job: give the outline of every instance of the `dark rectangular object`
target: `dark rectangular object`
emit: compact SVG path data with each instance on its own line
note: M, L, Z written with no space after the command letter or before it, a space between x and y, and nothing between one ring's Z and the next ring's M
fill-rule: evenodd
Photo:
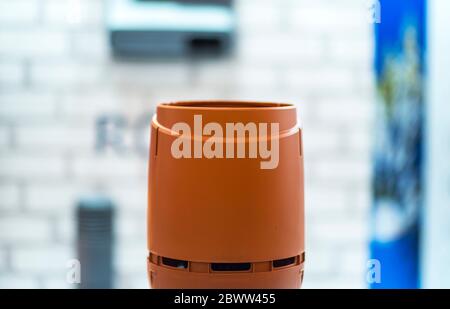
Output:
M188 268L188 261L182 260L173 259L165 257L162 257L162 263L167 266L178 268L184 268L184 269Z
M85 289L93 289L97 288L106 289L113 288L113 235L114 207L112 203L108 198L101 196L89 196L81 199L78 204L77 211L77 240L78 258L80 262L81 270L81 283L80 288Z
M251 263L212 263L211 265L211 269L214 271L249 271L251 268Z
M296 261L296 257L292 257L288 258L276 260L273 261L273 267L276 268L282 267L294 264Z
M232 48L234 33L234 12L231 0L190 0L184 1L138 0L111 0L106 19L112 49L114 56L137 57L152 57L161 56L165 57L213 54L214 55L226 54Z

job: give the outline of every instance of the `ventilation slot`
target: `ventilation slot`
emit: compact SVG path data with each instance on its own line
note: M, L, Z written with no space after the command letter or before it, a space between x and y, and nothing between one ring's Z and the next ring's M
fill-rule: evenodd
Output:
M188 261L174 259L163 257L162 258L162 263L167 266L174 267L174 268L187 269L188 267Z
M251 263L212 263L211 266L212 271L218 271L216 272L225 271L249 271L251 268Z
M288 258L276 260L273 261L273 267L276 268L287 266L295 263L296 261L296 257L292 257Z

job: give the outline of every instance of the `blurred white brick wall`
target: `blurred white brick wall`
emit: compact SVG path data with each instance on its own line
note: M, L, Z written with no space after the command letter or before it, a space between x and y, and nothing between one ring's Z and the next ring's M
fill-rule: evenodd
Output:
M372 26L366 21L365 0L237 0L236 5L238 20L238 41L233 57L219 60L185 61L116 62L111 59L103 22L105 0L0 0L0 287L68 287L65 281L66 260L76 257L73 214L77 198L84 192L97 188L108 194L117 205L116 287L147 287L146 268L146 158L135 151L99 154L95 150L95 120L106 113L122 113L133 124L143 113L152 113L157 102L181 99L208 99L213 98L287 101L297 103L304 132L306 167L307 255L304 287L364 287L366 252L368 233L367 217L370 199L370 155L373 90L372 69ZM74 2L79 3L80 18L71 15ZM135 143L132 132L128 129L127 138L128 145Z

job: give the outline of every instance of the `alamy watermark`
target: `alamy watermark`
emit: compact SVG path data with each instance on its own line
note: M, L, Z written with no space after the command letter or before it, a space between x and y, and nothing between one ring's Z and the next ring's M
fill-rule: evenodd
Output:
M366 282L370 284L380 284L381 282L381 263L379 260L375 259L371 259L367 261L366 266L368 270L367 269L366 278Z
M172 156L177 159L191 159L189 158L199 159L203 158L210 159L243 159L241 158L261 159L260 166L261 169L273 169L277 168L279 161L279 123L261 123L257 124L252 122L246 123L226 123L224 128L220 123L212 122L203 125L202 115L194 115L194 127L192 130L189 124L183 122L175 123L171 129L171 134L178 137L173 142L171 148ZM269 134L269 126L270 128L270 137Z
M80 284L81 282L81 265L79 260L77 259L71 259L66 262L66 268L68 268L68 269L66 273L66 282L69 284Z
M367 19L369 23L378 24L382 23L381 22L381 4L379 0L368 0L367 3Z

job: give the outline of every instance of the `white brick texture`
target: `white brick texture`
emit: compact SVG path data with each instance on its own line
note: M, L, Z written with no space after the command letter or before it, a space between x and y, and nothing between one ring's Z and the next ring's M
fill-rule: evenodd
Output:
M51 237L51 227L47 219L41 216L33 216L22 214L23 215L7 216L2 216L0 219L0 242L6 244L15 245L20 243L27 244L45 243L50 241Z
M0 55L12 57L12 58L20 56L35 57L39 57L58 56L68 52L69 44L68 37L64 32L57 30L38 29L38 30L31 29L9 30L2 28L0 31Z
M18 185L17 184L9 183L0 183L0 210L11 210L16 209L19 207L20 201L20 190Z
M41 246L35 249L33 246L29 246L22 248L17 248L12 252L11 261L13 270L20 273L31 274L44 274L44 275L53 273L59 274L62 280L60 281L65 281L65 276L67 269L66 265L69 260L74 258L73 254L67 246L55 245L49 246Z
M12 1L4 0L0 0L0 25L19 25L17 24L27 25L32 24L38 20L39 14L39 0L16 0Z
M63 176L65 168L64 159L60 156L36 155L26 155L19 153L10 153L1 155L0 160L0 166L2 167L0 171L0 177L8 177L12 179L34 179L59 178Z
M117 208L115 214L115 286L119 288L148 288L145 263L146 255L147 160L145 147L138 152L138 145L148 145L148 128L138 132L135 128L141 116L153 113L158 102L201 99L237 99L292 102L296 104L303 132L305 158L306 262L304 287L336 288L349 287L364 288L365 266L368 232L367 216L370 203L370 160L373 114L374 81L371 67L373 62L373 31L366 19L365 2L361 0L332 1L328 0L236 0L237 26L237 43L231 56L223 59L187 60L117 61L111 57L104 22L107 0L0 0L0 287L47 288L74 288L65 283L65 261L76 256L76 203L86 192L99 191L111 198ZM112 148L102 151L97 150L97 119L118 114L126 121L123 131L125 150L119 152Z
M19 62L4 62L0 61L0 85L2 85L2 87L10 86L19 85L24 82L24 70L23 65Z
M38 281L35 276L31 275L5 274L7 275L2 275L0 278L0 289L35 289L40 287Z

